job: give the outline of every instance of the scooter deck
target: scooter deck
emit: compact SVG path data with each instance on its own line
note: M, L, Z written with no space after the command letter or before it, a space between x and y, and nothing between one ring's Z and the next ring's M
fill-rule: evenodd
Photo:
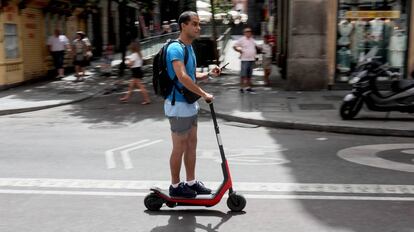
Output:
M175 197L169 195L168 191L160 189L161 188L155 187L151 187L150 190L156 193L164 196L164 198L169 198L173 200L208 200L213 199L216 195L216 193L208 194L197 195L197 196L193 198Z

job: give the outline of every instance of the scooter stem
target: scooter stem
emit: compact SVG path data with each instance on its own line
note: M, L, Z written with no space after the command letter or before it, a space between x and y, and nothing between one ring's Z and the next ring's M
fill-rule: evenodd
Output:
M215 112L213 102L209 103L211 114L215 130L217 141L220 151L221 156L223 163L226 159L225 156L222 142L220 133L219 128L217 121L216 114Z
M216 137L218 145L220 152L222 163L222 170L226 181L228 178L231 184L231 177L228 165L228 163L225 156L223 145L220 133L219 128L217 121L216 114L214 108L214 106L212 102L208 102L209 106L210 106L210 110L213 122L215 129ZM229 189L229 193L233 193L233 190L231 186Z

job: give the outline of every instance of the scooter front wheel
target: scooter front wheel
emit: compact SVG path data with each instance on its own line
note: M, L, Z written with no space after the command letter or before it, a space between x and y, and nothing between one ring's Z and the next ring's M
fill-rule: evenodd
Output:
M228 199L227 200L227 205L231 211L235 212L239 212L243 210L245 208L246 204L246 200L244 197L244 196L234 193L233 193L231 194L230 194Z
M161 208L164 203L164 200L156 194L155 193L151 193L147 195L144 200L144 204L147 209L151 211L157 211Z
M342 103L340 110L340 115L343 120L349 120L353 118L358 114L362 107L363 103L362 99L358 99L357 97L357 99L350 101L346 101Z

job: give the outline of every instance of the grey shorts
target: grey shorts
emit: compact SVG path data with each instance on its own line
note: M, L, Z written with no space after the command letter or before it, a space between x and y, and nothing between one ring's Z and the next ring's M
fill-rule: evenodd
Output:
M170 128L173 133L181 134L185 134L190 131L190 130L194 125L196 128L198 121L198 116L196 115L189 117L170 117L168 118L170 123Z
M241 61L241 74L240 72L241 77L245 77L250 78L252 77L253 69L253 67L255 63L255 61Z

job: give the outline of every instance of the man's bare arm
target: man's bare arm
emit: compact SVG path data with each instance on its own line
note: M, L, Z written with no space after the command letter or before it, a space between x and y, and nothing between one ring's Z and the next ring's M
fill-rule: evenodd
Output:
M173 62L173 67L179 81L189 90L197 94L207 100L208 99L212 98L212 95L208 94L192 81L191 77L186 73L185 67L182 61L176 60L174 61Z

